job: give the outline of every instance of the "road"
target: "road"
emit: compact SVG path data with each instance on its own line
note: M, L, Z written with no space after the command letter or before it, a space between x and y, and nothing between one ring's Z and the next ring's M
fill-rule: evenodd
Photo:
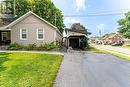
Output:
M117 57L107 54L102 54L87 52L80 51L76 51L73 53L65 53L65 56L60 69L54 85L54 87L130 87L130 61L123 60Z

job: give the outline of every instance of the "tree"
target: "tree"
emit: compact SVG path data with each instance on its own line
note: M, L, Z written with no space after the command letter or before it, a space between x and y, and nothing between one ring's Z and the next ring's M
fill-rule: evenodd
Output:
M62 12L57 8L56 7L51 0L15 0L16 5L15 6L15 10L17 17L15 18L18 18L24 14L29 11L32 11L44 19L57 27L60 31L61 32L62 32L64 27L63 18Z
M120 27L119 28L118 27L119 31L117 31L125 37L130 39L130 12L129 12L125 14L125 17L119 20L118 23Z

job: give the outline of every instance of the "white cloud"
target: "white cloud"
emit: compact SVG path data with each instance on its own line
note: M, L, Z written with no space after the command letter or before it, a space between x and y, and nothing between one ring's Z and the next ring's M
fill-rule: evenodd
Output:
M106 25L104 24L98 24L97 27L99 29L104 29Z
M71 24L79 22L79 20L72 18L66 17L68 18L64 18L64 23L67 24Z
M107 2L112 9L130 9L130 0L108 0Z
M64 17L64 23L66 27L72 27L70 26L74 23L79 23L80 21L78 19L66 17L65 19Z
M100 23L102 24L98 24L97 26L98 32L100 29L103 34L106 26L106 24Z
M75 2L75 7L77 11L82 10L84 10L86 6L86 0L74 0Z

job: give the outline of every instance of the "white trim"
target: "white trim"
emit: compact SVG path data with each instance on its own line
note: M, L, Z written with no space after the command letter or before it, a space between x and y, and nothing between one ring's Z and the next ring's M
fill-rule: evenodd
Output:
M28 40L28 32L26 28L20 28L20 40ZM26 29L26 39L23 39L22 36L22 29Z
M32 14L33 15L38 18L52 27L54 28L52 29L54 29L62 36L61 32L58 30L58 28L47 21L36 14L31 11L28 12L14 21L8 25L2 28L7 29L13 26L19 22L20 21ZM0 29L1 29L1 28L0 27Z
M7 39L7 32L0 32L2 33L1 36L1 40L3 41L7 41L5 40L3 40L3 33L5 33L6 34L5 38L6 36L6 40Z
M28 12L14 21L13 22L6 26L6 28L10 27L16 24L20 21L27 17L28 16L32 14L33 15L46 23L52 27L56 29L57 29L57 27L53 25L44 19L37 15L31 11Z
M37 40L44 40L45 37L44 28L37 28ZM43 30L43 39L39 39L38 36L38 30L41 29Z

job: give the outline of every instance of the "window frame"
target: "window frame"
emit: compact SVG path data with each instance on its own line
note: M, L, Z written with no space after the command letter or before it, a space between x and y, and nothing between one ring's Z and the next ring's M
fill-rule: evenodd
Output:
M37 40L45 40L44 39L45 35L44 32L44 28L37 28ZM41 39L39 37L39 30L43 30L43 38Z
M26 28L20 28L20 40L27 40L28 38L28 33L27 29ZM22 38L23 33L22 32L23 29L25 29L26 31L26 38Z
M1 32L2 36L1 34L1 39L2 41L6 41L7 39L7 32ZM5 34L6 40L4 40L3 36L4 38L4 34Z

